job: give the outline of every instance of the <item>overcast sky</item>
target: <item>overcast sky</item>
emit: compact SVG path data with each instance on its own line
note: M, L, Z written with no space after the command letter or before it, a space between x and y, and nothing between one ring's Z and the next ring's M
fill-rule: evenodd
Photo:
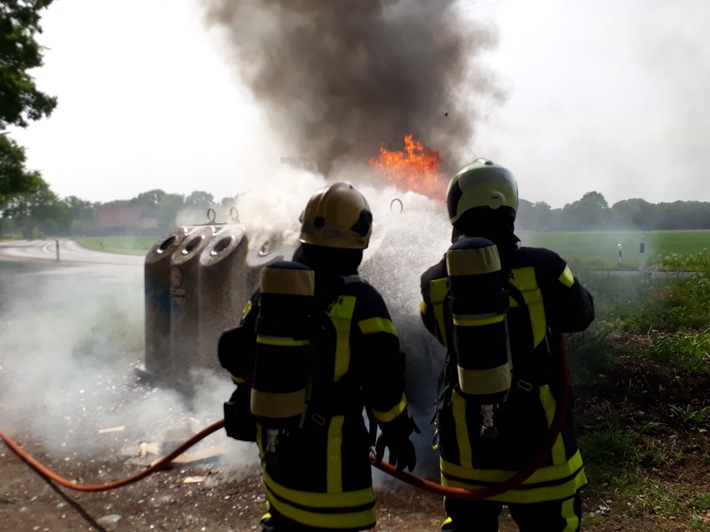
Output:
M710 111L706 103L710 85L710 42L704 35L710 24L710 2L699 0L472 0L460 0L452 16L479 18L497 28L499 43L483 56L504 99L488 103L471 139L462 139L472 157L485 156L509 167L517 177L522 198L561 207L592 190L602 193L610 205L622 199L641 198L654 203L681 200L710 201L710 186L704 185L710 162ZM43 13L41 43L46 46L45 65L34 73L39 89L60 99L54 115L11 134L27 151L29 168L39 170L59 197L74 195L93 202L128 199L153 188L184 194L200 189L213 194L217 200L249 189L255 181L264 180L283 155L294 155L265 126L259 106L227 63L231 53L217 32L204 24L203 7L194 0L57 0Z

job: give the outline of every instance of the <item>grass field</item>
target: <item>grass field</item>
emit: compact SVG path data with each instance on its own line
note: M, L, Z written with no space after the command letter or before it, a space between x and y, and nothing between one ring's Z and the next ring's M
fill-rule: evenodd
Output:
M117 236L113 237L102 237L82 238L77 240L79 244L88 249L96 251L125 254L134 255L146 255L152 246L158 241L158 237L132 237Z
M546 247L554 250L569 262L578 263L590 268L632 270L639 269L641 259L640 244L644 240L644 251L646 267L662 262L669 262L669 258L674 254L702 262L708 267L710 260L710 230L687 230L689 231L611 232L526 233L518 234L524 245ZM618 248L619 243L622 247L622 257L619 261Z

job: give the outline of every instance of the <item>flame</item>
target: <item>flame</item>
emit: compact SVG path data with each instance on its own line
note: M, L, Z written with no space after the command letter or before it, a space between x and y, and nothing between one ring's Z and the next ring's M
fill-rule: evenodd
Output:
M370 166L386 175L389 182L400 188L413 191L439 200L445 196L445 187L439 173L440 160L438 151L431 150L427 148L410 133L404 137L405 150L397 151L390 151L381 146L379 158L371 158L369 162Z

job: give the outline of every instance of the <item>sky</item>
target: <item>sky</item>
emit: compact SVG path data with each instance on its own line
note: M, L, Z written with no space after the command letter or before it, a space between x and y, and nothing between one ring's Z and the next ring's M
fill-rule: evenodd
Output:
M487 157L508 167L517 178L522 199L562 207L591 191L601 192L610 206L623 199L641 198L653 203L710 199L710 188L704 185L706 168L710 168L710 114L706 105L710 74L710 42L703 36L710 20L710 3L693 0L597 0L455 0L440 21L454 29L468 26L486 38L462 40L467 45L482 43L470 59L484 85L469 88L470 79L453 76L462 102L469 91L473 112L451 99L452 120L469 121L450 164L461 166L475 157ZM287 170L280 158L302 154L302 123L274 120L292 110L278 107L284 96L275 92L282 80L285 90L306 99L308 77L283 76L267 97L244 79L273 57L272 48L259 40L279 32L254 33L248 44L229 32L230 19L242 31L244 19L228 18L225 0L57 0L43 13L40 43L47 47L44 66L33 72L39 90L58 97L59 104L52 116L10 133L26 149L29 169L39 170L56 194L102 202L130 198L155 188L182 195L201 189L219 199L248 190L274 173ZM351 112L331 130L324 127L321 135L335 147L340 130L344 137L354 116ZM431 134L429 138L443 140L428 147L447 153L453 136ZM400 47L415 47L416 41L402 40ZM404 22L416 28L417 21L410 18ZM263 25L280 23L265 17ZM433 64L441 63L441 56L432 56ZM357 66L359 55L347 58ZM444 106L432 106L438 116ZM381 123L370 134L377 137ZM211 10L211 24L204 14Z

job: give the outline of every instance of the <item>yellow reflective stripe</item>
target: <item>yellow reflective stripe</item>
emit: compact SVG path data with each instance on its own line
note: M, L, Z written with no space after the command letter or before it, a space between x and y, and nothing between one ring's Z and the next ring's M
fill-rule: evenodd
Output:
M445 347L448 347L447 343L446 326L444 318L444 301L446 300L449 290L449 279L447 278L433 280L430 284L430 298L433 308L434 316L439 330L440 340Z
M342 470L343 466L342 459L342 430L344 419L344 415L340 415L332 417L329 425L326 456L327 465L326 463L327 490L329 494L343 492L342 481Z
M257 335L256 340L257 343L266 345L299 347L301 346L305 346L310 344L310 340L306 339L301 340L297 340L292 338L281 337L277 337L261 335Z
M391 422L396 418L403 412L404 412L407 406L407 401L404 392L399 403L387 412L378 411L373 409L372 412L375 417L378 421L385 422Z
M513 269L510 281L521 293L527 306L533 334L533 347L537 346L544 340L546 333L546 321L542 294L537 284L534 267L526 267L522 268ZM510 300L510 306L515 307L519 305L511 295Z
M358 325L362 333L366 335L382 332L388 333L397 336L397 334L394 325L390 319L374 317L372 318L366 319L359 322Z
M461 326L468 326L472 327L489 325L502 322L505 318L505 314L501 314L486 318L475 318L469 315L464 315L454 316L453 321L454 325Z
M499 366L482 370L468 369L458 366L457 367L459 382L463 392L475 395L500 393L505 392L510 388L511 381L510 362Z
M236 384L242 384L247 383L251 380L244 377L239 377L232 374L231 375L231 380Z
M333 324L336 332L336 343L333 381L337 382L348 371L350 360L350 330L356 299L354 296L342 296L337 298L336 302L329 308L327 313Z
M291 502L298 505L310 507L314 509L344 508L362 506L372 503L374 498L374 493L372 487L369 487L358 490L348 491L340 491L335 493L311 492L302 491L289 488L275 482L264 468L263 475L264 482L271 491L280 498Z
M279 393L261 391L254 388L251 392L250 403L250 408L252 413L257 416L271 418L287 418L302 414L305 406L305 389L301 389L293 392Z
M572 286L574 282L574 277L569 267L567 265L564 270L558 279L561 283L568 287L568 288Z
M580 523L579 518L575 512L574 503L574 497L562 502L561 513L561 517L565 520L566 524L565 529L564 527L563 532L575 532L579 530Z
M459 461L463 467L472 468L472 451L467 426L466 416L467 402L455 389L452 395L452 409L456 434L456 438L459 452Z
M242 319L245 319L252 309L252 302L250 299L246 304L243 310L242 315Z
M419 310L421 315L426 315L427 306L425 301L421 300L419 304Z
M354 529L371 527L375 522L374 492L372 487L359 490L336 493L324 493L306 492L290 489L276 483L268 474L265 467L262 467L264 485L269 496L270 506L283 515L308 526L332 529L343 528L350 528ZM348 509L359 507L363 509L348 511Z
M298 296L313 296L314 292L315 278L315 272L312 270L307 270L284 268L279 268L267 266L261 270L260 281L260 285L262 293L269 294L289 295Z
M489 498L501 502L524 503L546 501L571 497L582 487L588 483L583 467L582 457L579 450L565 463L540 468L517 489ZM484 470L461 466L441 459L440 464L442 475L442 484L447 486L474 489L501 483L513 476L517 472L504 470Z
M520 291L526 291L538 288L536 278L534 266L527 266L529 267L513 268L510 280Z
M447 270L450 276L478 275L501 271L501 266L500 259L496 245L492 245L487 247L472 249L456 249L447 251L446 258Z
M556 408L556 402L554 397L550 390L549 385L540 385L539 392L540 401L544 409L547 420L548 429L552 424ZM562 436L559 434L551 451L552 464L557 464L564 463L566 459L566 452Z

